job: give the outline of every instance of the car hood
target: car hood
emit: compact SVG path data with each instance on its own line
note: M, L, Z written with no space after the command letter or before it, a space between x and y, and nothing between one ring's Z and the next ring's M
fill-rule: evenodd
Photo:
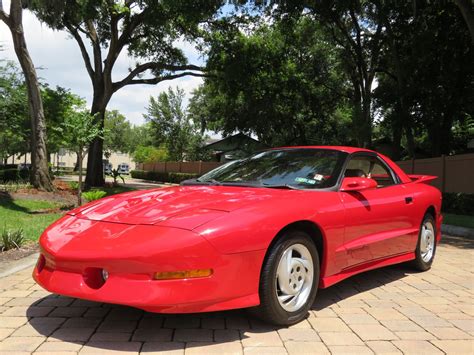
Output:
M143 191L137 191L115 195L93 202L73 210L68 213L78 218L116 223L128 224L159 225L186 229L191 230L214 219L247 205L257 203L272 198L275 191L263 188L214 186L180 186ZM285 193L289 192L280 190L279 193Z

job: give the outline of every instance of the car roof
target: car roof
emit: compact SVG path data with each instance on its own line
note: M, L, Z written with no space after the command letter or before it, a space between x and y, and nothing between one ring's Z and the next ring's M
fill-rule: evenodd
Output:
M318 149L337 150L342 151L347 153L362 152L369 152L376 153L375 151L363 148L354 147L346 146L282 146L284 147L271 148L274 149Z

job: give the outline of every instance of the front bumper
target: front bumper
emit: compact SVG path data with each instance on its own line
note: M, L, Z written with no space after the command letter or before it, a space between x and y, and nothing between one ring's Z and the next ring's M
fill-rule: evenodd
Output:
M258 290L260 271L265 251L256 251L226 255L218 252L207 240L192 232L178 229L153 226L126 226L118 224L83 220L68 216L45 231L40 241L41 249L40 259L33 272L33 276L37 283L50 292L88 300L132 306L153 312L170 313L180 313L203 312L255 306L259 304ZM209 277L173 280L153 280L154 272L202 269L213 268L213 274ZM106 270L109 275L104 283L101 270Z

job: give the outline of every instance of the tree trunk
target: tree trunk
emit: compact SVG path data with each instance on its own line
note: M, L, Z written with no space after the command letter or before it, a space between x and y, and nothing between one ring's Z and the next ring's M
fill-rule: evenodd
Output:
M103 138L97 137L89 144L87 167L85 186L89 187L99 187L104 186L105 182L103 170ZM105 112L105 108L98 108L92 104L91 115L96 115L96 118L100 123L101 130L104 126Z
M466 0L455 0L456 5L457 5L460 10L469 30L471 37L472 42L474 45L474 12L473 8L472 1Z
M11 32L15 50L17 56L24 74L27 87L32 130L31 139L31 163L30 182L36 188L48 191L53 191L54 189L49 172L47 159L46 138L46 126L40 89L36 71L28 51L24 35L22 24L22 7L21 0L12 0L7 24Z
M81 206L82 204L82 174L83 156L83 150L81 149L77 154L79 165L79 174L78 193L78 206Z

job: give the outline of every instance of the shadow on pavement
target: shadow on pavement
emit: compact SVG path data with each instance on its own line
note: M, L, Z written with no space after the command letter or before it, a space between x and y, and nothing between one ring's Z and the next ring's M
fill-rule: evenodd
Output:
M465 237L459 237L455 236L443 235L441 241L442 244L453 246L457 248L468 249L474 249L474 239L469 238Z
M255 333L268 333L280 328L265 323L252 317L244 310L239 310L198 314L176 314L170 315L149 313L130 307L98 303L49 294L28 308L27 314L30 324L36 331L52 340L58 340L74 344L86 344L91 352L97 349L139 351L145 352L183 349L185 342L187 347L200 346L204 352L206 346L229 346L250 336L260 336ZM360 292L370 290L403 278L414 272L409 267L402 264L371 271L355 276L327 289L320 290L312 309L320 310L356 295ZM46 314L39 309L50 306L51 311Z

